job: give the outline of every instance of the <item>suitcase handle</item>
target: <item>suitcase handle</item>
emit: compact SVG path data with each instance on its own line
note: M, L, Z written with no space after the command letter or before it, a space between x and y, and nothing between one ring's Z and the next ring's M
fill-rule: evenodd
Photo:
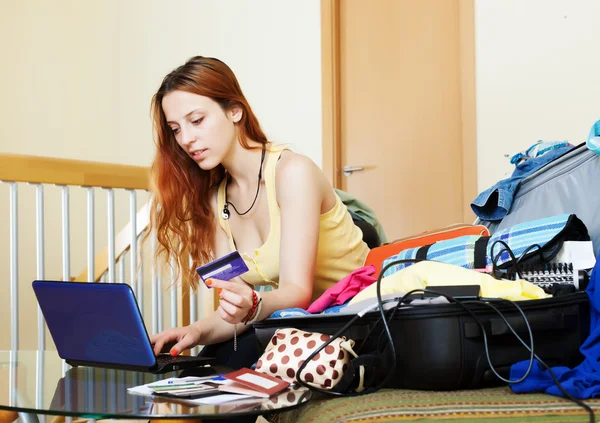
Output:
M570 329L576 329L578 326L578 314L574 312L572 313L557 313L551 312L549 313L537 313L528 315L527 318L532 332L551 331ZM512 335L511 331L504 321L500 317L496 318L483 318L479 317L485 328L488 336L495 336ZM482 337L482 333L479 324L473 321L469 321L464 324L465 338L477 338ZM517 333L527 333L527 328L521 315L506 317L507 320Z

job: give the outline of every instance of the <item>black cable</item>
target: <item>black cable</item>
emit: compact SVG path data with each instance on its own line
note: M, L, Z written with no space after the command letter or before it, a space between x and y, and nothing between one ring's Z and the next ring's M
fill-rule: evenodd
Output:
M263 164L265 156L265 148L266 150L265 144L263 144L260 164L258 176L258 182L257 189L254 200L249 208L244 212L240 213L232 202L227 201L227 191L225 187L225 203L223 208L222 213L223 218L228 219L229 215L228 205L231 205L237 214L240 216L246 215L253 207L255 205L260 189L260 185L262 177L262 172Z
M538 244L533 244L528 247L521 253L519 258L517 260L514 253L510 247L507 243L501 240L496 240L492 245L490 251L490 255L492 258L492 265L493 263L492 273L495 278L497 278L498 268L497 262L503 253L506 252L510 255L511 259L511 263L518 278L523 279L523 275L522 270L520 266L521 262L532 249L537 247L540 256L540 260L544 263L548 262L544 257L542 247ZM505 247L495 256L493 255L495 245L499 243Z
M592 408L584 402L570 395L564 388L558 380L556 376L550 367L542 360L536 355L534 356L542 366L548 371L552 378L554 383L565 397L583 408L589 413L590 417L589 423L595 423L595 414Z
M507 252L511 258L513 264L516 272L520 279L522 279L522 274L521 272L515 256L513 252L506 242L500 240L496 240L492 245L490 251L490 257L492 257L492 274L494 278L498 279L497 275L498 267L497 262L503 253ZM494 249L497 244L500 244L505 247L494 257Z
M531 353L533 358L535 358L549 373L552 378L554 383L565 397L583 408L590 414L590 422L595 423L595 414L592 408L581 400L577 399L567 392L557 378L550 366L545 363L538 355L534 353L532 332L527 319L522 309L515 302L505 299L497 298L499 299L485 299L485 301L466 301L465 303L471 302L485 305L493 309L501 318L514 335ZM516 332L501 312L489 302L506 302L514 306L521 314L527 326L531 342L531 349ZM497 377L510 383L517 383L525 379L530 373L533 363L533 359L530 357L530 364L523 377L516 381L505 380L504 378L500 377L492 367L491 361L489 357L489 352L486 343L486 354L490 367Z
M299 384L311 390L322 393L335 396L356 396L362 394L353 392L347 393L330 391L315 387L310 385L301 378L301 374L305 369L308 364L313 358L342 334L357 320L361 317L357 314L345 325L337 332L329 338L326 342L321 345L308 356L300 366L296 374L296 379Z
M524 381L530 373L534 362L534 343L532 330L524 313L520 307L514 302L507 300L508 301L515 306L522 316L529 335L530 345L529 347L516 332L502 313L494 306L485 301L477 300L467 300L458 302L461 307L466 309L463 304L479 304L487 306L493 309L501 318L511 331L530 353L529 364L525 374L520 379L514 380L506 379L498 373L492 363L489 353L489 348L487 334L484 327L474 313L472 315L476 321L480 324L484 341L484 347L489 367L497 378L504 382L513 384Z
M537 248L537 252L539 252L540 260L543 264L547 262L543 255L542 247L538 244L532 244L523 251L520 256L516 261L516 266L513 262L513 267L516 273L517 268L518 270L519 268L522 272L521 262L525 259L527 255L533 248ZM501 251L507 251L506 248L511 248L507 246L507 247ZM520 277L523 278L523 273L521 273Z
M523 318L530 334L531 349L514 330L502 313L487 301L468 301L470 302L482 304L491 308L499 315L513 334L531 353L530 360L528 368L523 377L516 381L507 380L498 374L492 364L489 354L486 334L484 328L480 325L483 331L486 356L491 370L500 380L510 383L517 383L525 379L529 374L533 365L533 358L537 359L544 368L548 371L557 387L565 397L585 409L590 415L590 422L595 422L595 415L592 409L588 405L569 394L560 383L552 370L534 351L532 332L527 319L523 311L515 302L504 299L497 299L498 302L507 302L513 305L519 311ZM519 259L515 261L515 255L509 246L503 241L497 240L491 247L490 255L493 257L493 252L494 246L499 243L505 247L500 252L493 260L493 272L495 277L497 266L497 261L501 254L506 251L510 255L515 269L520 279L522 276L519 265L521 260L525 257L528 252L537 246L540 256L541 262L547 262L543 256L540 244L533 244L524 250ZM489 301L492 299L485 299Z
M356 392L344 393L321 389L310 385L301 379L301 375L310 361L321 351L346 331L357 320L362 317L360 312L356 315L345 325L329 339L310 354L305 360L299 368L296 374L296 380L303 386L314 391L335 396L356 396L374 392L384 386L392 375L396 365L396 355L395 348L387 320L386 321L383 305L390 302L395 302L396 299L382 301L381 294L381 281L385 272L391 267L398 264L409 263L414 263L421 260L411 259L405 259L401 260L395 260L385 265L379 274L376 282L377 294L377 304L386 333L388 337L390 347L392 354L392 366L384 380L374 387L365 389L364 391Z
M373 326L368 332L364 338L361 344L357 349L357 352L362 350L366 343L369 337L379 326L382 321L380 317ZM395 261L393 265L399 264L403 264L412 263L412 264L424 261L423 259L401 259ZM388 319L388 325L390 324L392 319L396 312L399 308L402 302L398 302L396 306L390 311L390 315ZM380 339L384 333L383 331L380 335ZM383 270L380 274L381 275L383 274ZM378 341L377 346L380 342L382 341ZM433 261L432 259L428 261Z
M524 381L530 374L535 358L549 372L555 384L567 399L575 403L585 409L590 415L590 423L595 423L595 414L592 408L582 401L577 399L568 393L561 384L552 370L534 351L534 347L533 336L531 328L523 310L514 302L506 299L495 299L498 302L507 302L515 307L522 316L528 331L531 343L531 347L527 345L514 329L502 313L496 307L488 302L495 300L494 299L476 300L468 300L460 301L450 296L432 290L425 289L421 290L414 290L406 294L403 298L415 292L419 291L432 293L443 296L448 300L455 303L469 313L479 325L483 335L486 357L489 366L493 373L502 381L512 384L518 383ZM499 375L492 363L490 357L487 337L487 333L483 324L471 309L465 306L465 304L480 304L492 308L501 318L513 334L525 347L531 353L528 368L521 378L514 380L506 379Z
M393 374L396 367L396 355L394 342L389 327L391 319L399 307L406 302L409 296L417 292L426 292L422 289L415 289L405 294L398 302L390 314L389 321L386 319L385 312L383 305L389 302L394 302L398 298L382 301L381 294L381 281L386 271L393 266L398 264L413 263L423 261L418 259L400 259L389 262L379 273L376 283L377 305L381 316L377 323L382 322L388 339L391 352L391 358L392 364L384 380L375 387L367 389L359 393L355 392L347 393L343 393L317 388L308 384L302 380L301 375L310 361L321 351L341 335L357 320L363 316L360 313L355 316L328 340L311 353L305 360L296 373L296 380L303 386L318 392L336 396L356 396L377 391L386 384L389 379ZM429 290L427 291L444 297L451 302L457 302L453 297L435 291ZM476 319L472 312L463 306L464 309ZM479 321L482 331L486 330Z
M411 290L399 299L395 298L390 300L382 301L381 294L381 282L384 272L396 264L413 263L418 260L409 259L392 261L385 266L380 273L376 283L377 303L381 318L376 324L383 323L392 355L392 364L385 379L375 387L366 389L360 392L341 393L317 388L309 385L301 379L301 374L312 359L328 345L346 331L357 320L363 316L359 313L355 316L341 329L322 345L310 354L298 370L296 378L301 385L315 391L334 396L357 396L375 392L385 385L394 372L396 365L396 355L394 342L389 327L391 320L396 312L407 300L411 295L419 292L430 293L446 298L449 302L457 304L471 316L480 327L484 340L484 347L488 364L493 373L501 380L512 384L522 382L529 376L535 359L548 371L557 387L565 397L589 412L591 423L595 422L595 414L591 407L569 394L560 383L552 370L534 351L533 334L525 313L515 302L503 299L467 300L462 301L443 293L428 289L419 289ZM490 308L498 314L512 333L530 353L528 368L522 377L516 380L507 379L499 375L492 363L490 355L486 328L473 310L466 306L466 304L481 304ZM515 307L523 317L530 340L530 346L525 343L505 317L501 311L490 303L491 301L500 302L507 302ZM399 300L387 319L382 305ZM496 243L502 243L516 265L516 260L512 251L508 245L502 241L496 241L491 248L492 253Z
M517 261L517 264L520 264L521 262L525 257L527 253L535 247L537 246L540 257L541 262L546 262L546 260L543 256L542 251L542 247L538 244L532 244L521 253L521 255Z
M319 353L336 339L340 337L355 321L362 317L362 315L357 314L345 325L314 351L307 357L299 368L296 374L296 379L299 384L314 391L335 396L358 396L374 392L380 389L384 385L387 380L387 378L381 383L380 383L375 387L368 388L360 392L354 392L344 393L321 389L310 385L301 378L301 374L305 369L309 362ZM389 299L382 302L382 306L388 303L397 302L399 297Z

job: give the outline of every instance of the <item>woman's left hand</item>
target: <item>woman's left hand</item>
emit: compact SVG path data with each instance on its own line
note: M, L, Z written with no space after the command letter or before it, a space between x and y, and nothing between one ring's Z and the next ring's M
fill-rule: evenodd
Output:
M225 281L214 279L210 279L210 285L213 289L218 289L220 304L217 310L223 320L229 323L234 324L243 322L251 309L253 304L253 289L248 285L242 281L236 280ZM207 286L209 283L207 280Z

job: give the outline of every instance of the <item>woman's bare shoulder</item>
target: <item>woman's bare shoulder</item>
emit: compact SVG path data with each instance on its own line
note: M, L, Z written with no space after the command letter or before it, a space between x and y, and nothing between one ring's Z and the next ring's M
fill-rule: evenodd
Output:
M277 167L276 176L276 182L278 194L283 190L292 191L307 189L315 195L323 199L327 197L332 189L328 179L319 167L315 164L313 160L307 156L287 150L285 150L282 154Z
M284 150L281 155L277 167L277 176L288 179L297 177L314 178L318 179L325 176L324 175L320 168L316 165L312 159L305 155L288 150Z

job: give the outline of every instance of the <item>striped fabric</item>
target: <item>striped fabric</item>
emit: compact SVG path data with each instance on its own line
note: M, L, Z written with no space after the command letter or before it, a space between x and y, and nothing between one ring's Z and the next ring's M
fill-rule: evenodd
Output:
M492 247L496 241L504 241L511 249L517 258L528 248L535 243L543 247L566 227L570 214L556 216L523 223L498 232L491 236L487 246L486 259L486 266L492 266ZM476 241L481 237L472 235L437 242L430 246L426 256L427 260L433 260L455 265L474 270L475 265L474 256ZM416 259L419 248L412 248L403 251L384 260L383 264L384 268L393 261L408 259ZM389 276L411 264L393 264L389 269L385 271L384 276ZM503 252L497 262L498 266L510 260L510 254ZM495 257L504 248L501 244L496 244L493 252Z
M491 237L488 245L486 257L487 266L492 266L492 255L491 249L495 242L499 240L503 241L508 244L515 256L519 258L526 249L535 244L539 244L542 248L559 233L564 229L570 216L569 214L556 216L518 224L512 227L496 233ZM498 266L510 261L510 256L507 252L503 252L497 262ZM493 252L495 256L502 250L503 246L499 244L495 247Z
M561 422L589 422L588 413L577 405L563 398L542 394L514 394L507 386L475 390L447 391L386 390L359 397L336 398L316 396L306 404L295 410L266 417L268 421L282 423L328 423L351 422L357 423L418 421L422 423L429 423L434 421L479 423L524 422L556 423ZM597 417L600 413L600 399L584 401L594 409Z
M472 269L474 268L474 254L475 242L481 237L474 235L469 235L443 241L439 241L431 245L427 254L427 259L456 265ZM383 263L383 269L392 262L397 260L416 259L419 248L412 248L403 251L396 255L387 258ZM392 266L384 272L384 277L391 275L404 268L410 266L410 262L406 264L397 264Z

